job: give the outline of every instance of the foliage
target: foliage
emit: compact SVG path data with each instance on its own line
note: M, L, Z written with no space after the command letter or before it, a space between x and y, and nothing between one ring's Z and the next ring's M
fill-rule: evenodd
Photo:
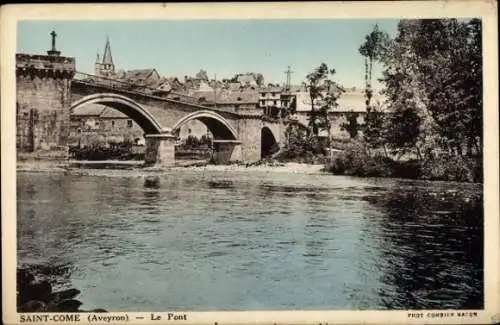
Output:
M421 119L417 112L416 107L409 104L404 106L397 106L388 118L388 122L386 126L386 139L393 153L397 153L400 155L410 152L416 147L419 157L420 153L416 144L418 139L421 122Z
M369 146L374 148L385 144L385 120L384 113L382 112L380 102L375 106L372 105L371 100L373 96L372 84L372 77L373 61L383 61L386 56L389 49L390 40L388 34L382 31L380 31L378 25L375 25L373 30L365 38L365 42L360 46L359 51L361 55L365 57L365 96L366 114L363 132L364 137Z
M347 148L332 158L325 168L335 174L351 175L367 177L388 177L392 176L391 166L387 162L385 157L379 155L371 156L367 153L363 143L359 141L353 141Z
M386 114L382 110L381 105L373 105L375 106L370 106L367 110L363 127L363 138L370 148L376 148L384 145L386 141Z
M325 169L330 172L335 174L368 177L390 177L414 179L437 180L467 182L482 182L483 178L482 171L482 161L480 157L475 158L471 158L453 155L445 153L428 160L417 159L402 161L397 161L379 154L372 155L368 154L364 143L360 141L353 141L345 149L337 154L326 164Z
M325 63L320 63L322 64L306 76L307 81L305 85L309 93L311 109L309 116L309 120L308 127L311 135L318 136L320 130L325 128L328 132L328 138L330 138L330 129L331 123L329 119L328 113L331 109L335 109L338 105L337 100L345 90L342 87L330 79L335 73L335 69L329 69Z
M290 125L286 131L286 142L285 147L281 150L276 158L280 161L290 161L292 160L302 162L315 162L318 156L324 156L327 154L326 149L328 145L323 139L309 136L308 132L297 125Z
M196 74L196 78L201 79L207 81L208 81L209 78L208 77L207 71L206 71L202 69Z
M264 77L261 73L257 73L255 77L256 82L259 87L263 86L265 83Z
M343 130L347 131L352 139L356 138L360 129L360 125L361 126L358 122L358 120L359 114L355 112L352 111L350 112L345 113L345 118L346 116L347 123L342 123L341 126L342 130Z
M382 81L385 85L385 93L388 97L390 110L399 117L394 119L391 132L405 139L405 141L397 140L398 136L393 136L390 140L393 147L406 150L411 146L427 148L424 152L431 151L433 145L454 155L463 155L465 147L467 155L480 154L482 143L482 79L481 50L481 22L475 19L468 21L459 21L455 19L426 19L424 20L402 20L398 26L398 34L389 47L384 60L386 66ZM409 127L405 129L404 123Z
M358 52L365 57L365 97L366 113L362 139L355 150L347 149L330 162L330 169L335 172L364 176L371 175L433 179L463 181L482 181L482 105L481 22L476 19L459 21L455 19L400 20L396 37L392 40L376 26L366 37ZM387 101L384 109L388 114L382 112L381 105L372 103L372 67L375 62L381 63L384 69L382 81ZM352 136L355 132L353 116L345 115L348 120L343 126ZM417 158L412 160L399 160L405 153ZM387 154L386 146L395 157L395 161ZM384 148L385 156L380 158L379 148Z
M188 148L193 149L198 148L204 146L209 147L211 144L211 140L208 136L204 135L201 136L201 138L191 135L189 135L186 139L185 138L181 144L182 149L183 148Z
M110 160L140 160L144 159L143 146L140 151L136 149L131 142L123 142L121 143L115 144L107 146L101 143L93 145L81 147L77 146L71 147L69 149L70 158L71 157L77 160L87 160L91 161Z

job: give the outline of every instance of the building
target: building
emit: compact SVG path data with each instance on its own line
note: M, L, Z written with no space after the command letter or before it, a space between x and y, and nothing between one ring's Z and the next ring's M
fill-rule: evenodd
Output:
M138 144L144 143L143 130L132 120L122 113L116 110L103 105L88 104L73 112L70 117L71 128L70 129L70 141L72 145L87 146L100 144L105 145L113 143L119 143L128 142Z
M283 87L273 85L260 89L259 94L259 105L263 110L263 114L270 118L278 118L282 109L292 106L296 114L289 116L290 119L295 120L304 126L308 125L312 107L309 93L304 86L291 86L288 91ZM329 115L331 123L330 135L335 138L343 138L350 137L350 134L344 129L343 125L348 123L347 115L354 114L359 125L363 124L366 111L365 97L364 90L354 88L347 88L337 101L338 106L330 111ZM386 98L377 91L375 91L372 99L372 103L379 103L383 106ZM325 130L321 130L319 136L325 136L329 133Z
M245 90L241 89L237 90L226 90L222 89L212 90L214 89L207 91L198 91L193 93L193 96L198 97L198 104L209 107L216 107L222 109L226 109L235 112L253 114L260 114L261 111L258 104L259 95L257 91Z

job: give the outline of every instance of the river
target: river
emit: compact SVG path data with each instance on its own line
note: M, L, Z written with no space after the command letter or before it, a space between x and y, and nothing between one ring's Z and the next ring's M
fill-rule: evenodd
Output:
M482 184L472 184L384 179L365 179L339 176L262 172L197 171L187 169L158 174L142 174L132 171L96 171L95 175L19 172L17 178L18 213L17 222L18 264L49 268L57 277L59 287L72 286L82 291L78 298L83 302L82 309L103 308L109 311L219 310L364 309L423 309L434 308L473 309L483 308L483 220Z

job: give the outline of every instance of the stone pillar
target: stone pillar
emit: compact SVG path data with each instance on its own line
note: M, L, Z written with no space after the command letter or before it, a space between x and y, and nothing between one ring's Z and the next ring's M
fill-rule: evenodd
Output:
M239 142L221 141L219 142L215 141L213 142L214 150L213 159L215 164L220 165L229 164L227 163L231 162L241 161L241 146Z
M145 164L148 166L166 167L170 167L174 165L175 161L175 145L177 137L169 133L167 134L157 134L145 135L146 148L145 157Z
M238 127L239 138L241 141L241 160L246 163L250 163L255 162L260 160L261 156L261 135L262 121L258 118L247 118L239 120L239 129Z

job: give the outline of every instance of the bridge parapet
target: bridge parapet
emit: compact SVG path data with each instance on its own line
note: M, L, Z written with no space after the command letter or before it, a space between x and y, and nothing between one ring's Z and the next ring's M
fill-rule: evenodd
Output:
M16 74L38 74L42 73L54 75L62 75L62 77L69 78L73 77L76 71L75 58L70 57L46 55L17 54L16 55Z

